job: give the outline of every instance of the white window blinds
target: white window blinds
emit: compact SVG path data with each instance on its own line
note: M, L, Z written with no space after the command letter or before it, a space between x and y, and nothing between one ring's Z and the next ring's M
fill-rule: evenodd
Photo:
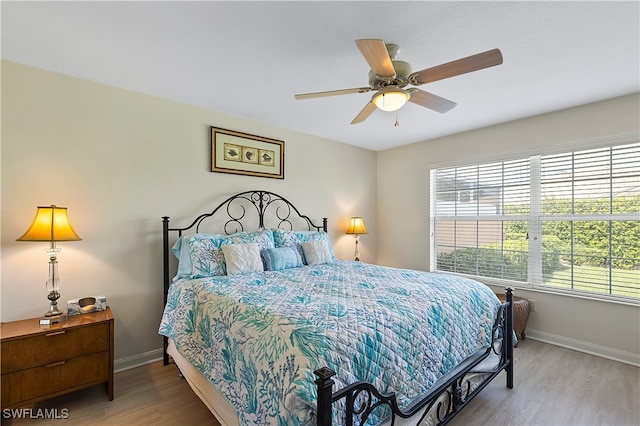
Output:
M543 258L548 258L548 262L542 264L543 284L549 286L623 296L640 297L640 144L628 145L546 156L541 156L541 220L543 251Z
M506 279L518 281L527 281L527 224L530 208L530 166L528 158L514 161L501 162L437 170L436 175L436 207L435 234L437 258L437 269L473 275Z
M433 251L437 270L525 283L536 286L625 297L640 298L640 143L573 152L556 155L534 156L517 160L439 169L432 174L432 195Z

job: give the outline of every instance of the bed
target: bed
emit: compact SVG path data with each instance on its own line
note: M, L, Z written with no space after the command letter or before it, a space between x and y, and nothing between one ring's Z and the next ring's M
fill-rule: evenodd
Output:
M232 195L211 211L195 218L190 225L180 228L169 227L169 217L163 217L164 311L159 330L165 340L164 364L169 364L170 355L187 381L222 424L260 425L445 424L504 369L508 388L513 388L513 334L511 289L507 289L504 304L483 284L451 274L436 274L335 259L327 232L327 218L319 226L283 197L270 191L254 190ZM222 233L203 232L206 223ZM178 262L172 274L172 250Z

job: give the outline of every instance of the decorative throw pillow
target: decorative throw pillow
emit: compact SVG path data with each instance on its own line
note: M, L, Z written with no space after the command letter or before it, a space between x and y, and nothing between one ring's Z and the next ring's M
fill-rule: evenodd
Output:
M275 271L290 268L300 267L303 266L302 259L298 251L295 247L282 247L278 248L270 248L261 250L260 252L266 271Z
M260 250L257 243L251 243L247 244L226 244L221 247L225 259L227 275L243 274L247 273L264 271L263 264L260 255Z
M320 264L329 263L333 262L333 257L328 245L325 240L316 240L302 243L301 245L304 252L305 258L308 265L313 265Z

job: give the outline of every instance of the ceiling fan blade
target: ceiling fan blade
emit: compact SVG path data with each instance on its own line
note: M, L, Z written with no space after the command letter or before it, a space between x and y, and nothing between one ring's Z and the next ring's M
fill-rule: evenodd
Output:
M500 49L494 49L433 67L412 73L409 78L412 84L419 85L436 81L463 74L494 66L504 63Z
M364 121L378 108L376 106L371 100L353 120L350 124L357 124Z
M395 70L384 41L379 39L360 39L355 42L373 72L379 77L391 79L395 78L396 74Z
M362 87L360 88L356 88L336 90L311 93L301 94L296 94L295 99L299 100L315 98L333 96L346 94L357 93L365 93L373 90L369 87Z
M457 103L428 92L416 88L408 89L411 95L409 101L413 103L433 110L441 113L445 113L447 112L457 105Z

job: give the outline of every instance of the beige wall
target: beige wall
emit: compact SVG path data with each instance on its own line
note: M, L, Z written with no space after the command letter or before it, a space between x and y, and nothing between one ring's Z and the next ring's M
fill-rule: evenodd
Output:
M640 96L635 94L494 126L386 151L378 153L378 260L379 264L429 270L430 205L429 200L429 172L431 167L517 156L523 153L537 153L542 151L588 144L595 139L636 133L640 130ZM541 339L640 364L640 307L561 296L518 289L517 294L536 300L536 311L531 315L528 326L531 335Z
M66 300L89 295L106 295L116 317L116 358L122 366L156 355L162 343L157 331L162 310L161 243L161 217L168 214L176 225L182 225L195 214L210 210L227 197L237 192L253 189L270 190L283 195L313 219L329 218L329 230L337 257L347 259L353 256L354 238L344 234L350 215L364 216L371 235L376 235L376 153L371 151L238 118L8 62L2 61L2 82L1 199L2 203L1 304L0 320L5 321L40 316L48 307L44 285L47 274L46 244L14 241L25 231L36 212L36 206L55 204L68 207L71 222L83 241L60 243L59 267L62 280L62 307L66 306ZM209 172L209 125L285 140L285 180L280 180ZM376 259L376 239L364 235L361 240L361 259L372 262Z

